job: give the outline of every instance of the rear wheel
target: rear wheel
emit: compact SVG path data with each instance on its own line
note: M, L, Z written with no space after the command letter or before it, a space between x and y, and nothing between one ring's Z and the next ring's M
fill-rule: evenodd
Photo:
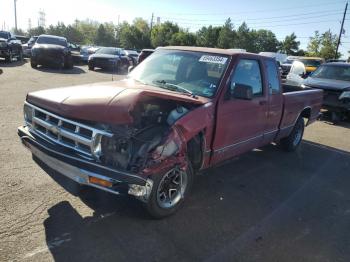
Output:
M189 193L193 180L193 172L190 163L188 167L185 171L177 167L173 168L167 172L161 175L159 174L152 177L154 183L153 184L152 191L148 201L146 204L146 207L151 216L155 218L162 218L171 215L177 211L181 206Z
M291 133L286 137L280 140L280 144L283 149L289 152L294 151L297 149L300 144L302 140L305 125L304 120L302 117L299 117Z

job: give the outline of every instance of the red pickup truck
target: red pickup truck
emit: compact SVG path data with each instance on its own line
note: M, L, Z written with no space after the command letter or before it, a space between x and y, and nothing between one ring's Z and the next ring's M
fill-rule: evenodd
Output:
M87 185L116 194L125 192L143 201L148 211L155 217L164 217L174 213L188 196L195 173L235 156L270 143L275 142L288 151L294 151L301 142L304 129L304 123L309 124L317 119L322 102L322 90L308 90L296 91L281 85L278 67L272 58L229 50L193 47L166 47L160 48L132 71L125 80L120 81L38 91L28 94L24 106L25 125L18 128L18 133L24 145L29 148L35 159L82 185Z

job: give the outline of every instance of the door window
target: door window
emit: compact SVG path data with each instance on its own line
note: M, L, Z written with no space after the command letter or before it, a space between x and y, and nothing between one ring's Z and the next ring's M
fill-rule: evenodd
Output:
M265 63L267 70L268 82L269 90L270 94L278 94L280 90L280 84L277 66L275 65L277 65L275 61L267 60Z
M258 61L257 60L247 59L241 59L238 64L235 70L234 74L232 78L232 83L248 85L252 87L254 97L255 96L262 96L263 92L262 81L260 66Z

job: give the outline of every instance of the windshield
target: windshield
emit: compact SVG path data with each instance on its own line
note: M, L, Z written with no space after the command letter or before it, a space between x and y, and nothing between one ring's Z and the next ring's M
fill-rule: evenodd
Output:
M97 54L102 54L117 55L119 54L119 49L115 48L101 48L97 50L96 53Z
M211 97L215 95L218 86L229 61L228 56L217 54L213 54L198 52L171 50L158 50L151 56L150 56L138 66L129 74L129 78L136 80L149 85L157 86L163 88L167 88L176 87L176 91L190 93L190 92L196 95L207 97Z
M323 65L325 66L320 66L312 75L311 77L314 78L318 78L329 79L346 81L350 81L350 66L341 66Z
M37 39L36 43L41 44L45 44L60 45L65 47L67 46L67 42L64 38L52 37L41 36Z
M0 32L0 38L8 39L9 37L9 33L7 32Z
M297 60L301 62L307 67L318 67L320 66L322 62L319 60L303 59L299 59Z

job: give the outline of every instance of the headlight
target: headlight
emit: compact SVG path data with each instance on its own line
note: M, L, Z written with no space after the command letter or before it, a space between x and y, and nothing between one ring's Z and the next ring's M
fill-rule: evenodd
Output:
M32 123L33 113L33 108L29 106L26 104L25 104L23 109L24 113L24 119L26 123L30 124Z
M339 100L345 99L346 98L350 99L350 91L346 91L342 92L343 93L339 96Z
M92 149L92 153L96 159L99 159L101 157L102 153L102 144L101 146L102 135L98 134L94 137Z

